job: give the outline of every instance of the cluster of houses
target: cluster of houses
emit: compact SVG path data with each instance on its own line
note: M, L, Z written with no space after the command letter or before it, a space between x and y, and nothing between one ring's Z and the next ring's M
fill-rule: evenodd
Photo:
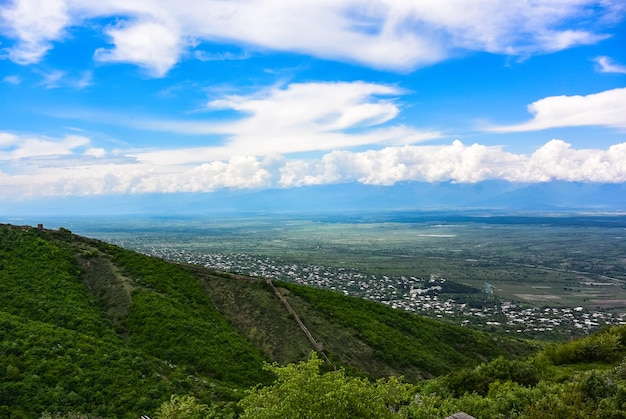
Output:
M435 275L425 278L410 276L392 276L367 274L346 268L284 262L278 259L239 253L234 254L202 253L165 247L154 247L142 250L150 255L166 259L195 264L218 270L239 273L245 275L298 283L339 292L344 294L377 301L398 309L402 309L432 317L454 321L459 324L512 334L535 335L562 335L585 334L605 325L626 324L626 313L616 313L588 310L581 307L562 308L542 307L498 300L483 288L485 303L477 306L457 302L444 293L446 279Z

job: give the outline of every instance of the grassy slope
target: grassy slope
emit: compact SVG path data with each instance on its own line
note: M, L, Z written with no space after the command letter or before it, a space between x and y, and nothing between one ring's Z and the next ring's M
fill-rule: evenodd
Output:
M531 346L525 341L499 337L422 317L400 310L395 310L378 303L292 284L283 283L283 287L298 310L317 313L314 322L309 328L320 337L330 351L330 355L348 363L345 357L352 355L352 351L342 352L340 348L346 346L351 347L358 352L365 350L364 360L353 360L358 368L376 375L385 372L404 375L410 379L440 375L458 368L476 365L481 362L502 355L522 355L531 351ZM338 334L336 330L343 330L344 334Z
M75 236L66 230L55 232L0 225L0 411L30 417L47 409L90 412L104 416L135 416L152 410L172 393L192 393L206 402L238 397L232 391L272 380L262 368L264 359L285 363L305 359L311 349L309 342L268 286L260 281L235 279L193 267L183 267L121 249L101 242ZM377 304L322 291L282 283L281 290L335 363L372 376L400 374L412 379L444 373L459 367L475 365L486 358L527 350L527 345L424 319Z
M392 309L381 304L296 284L279 283L279 289L286 298L318 342L322 342L325 352L334 364L349 368L354 372L374 377L401 375L413 381L446 373L458 368L472 366L501 355L520 356L529 353L534 347L526 341L495 336ZM305 360L312 348L305 335L297 326L293 318L278 301L267 285L260 281L244 281L228 275L216 276L191 268L201 281L219 310L272 360L282 364Z

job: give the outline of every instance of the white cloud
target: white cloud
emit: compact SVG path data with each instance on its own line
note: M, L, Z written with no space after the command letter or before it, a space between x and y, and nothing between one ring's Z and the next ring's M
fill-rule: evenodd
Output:
M16 75L9 75L11 76L6 76L3 78L3 82L6 83L14 85L18 85L20 84L22 80L21 77L20 77Z
M81 73L80 77L77 78L72 80L71 81L69 85L72 87L79 89L82 89L92 85L93 81L93 73L90 71L86 71L82 73Z
M528 111L533 115L533 119L521 124L491 127L487 130L494 132L517 132L539 130L558 127L593 126L601 126L621 128L626 128L626 88L618 88L584 96L552 96L534 102L528 106Z
M78 77L68 76L67 72L59 70L51 70L41 74L43 78L41 84L48 89L65 88L63 87L81 89L86 88L92 84L92 73L89 71L84 72Z
M398 18L394 23L399 27L408 27L421 35L420 27L440 32L449 40L445 46L510 55L524 55L556 51L580 44L594 43L603 38L604 34L596 34L587 30L565 29L563 24L583 16L593 7L602 2L580 0L566 1L550 1L516 2L492 0L478 2L469 0L454 0L430 2L391 0L392 8Z
M18 137L16 135L8 133L4 133L0 132L0 149L4 148L13 147L17 142Z
M87 156L102 157L106 156L106 150L102 148L96 147L93 147L86 149L84 153L83 154Z
M64 35L64 29L70 22L71 10L68 10L67 2L63 0L19 0L13 2L12 7L0 7L0 28L5 27L8 34L17 39L17 44L7 50L9 58L18 64L30 64L38 62L52 45L53 41L61 40Z
M624 10L620 3L601 0L539 0L531 1L487 0L479 2L472 0L411 1L403 0L300 0L235 0L226 2L217 0L198 1L194 0L147 0L128 2L113 0L15 0L14 5L1 14L7 33L18 41L9 51L10 59L26 64L38 61L52 45L53 41L62 40L64 27L92 18L115 17L123 22L117 26L106 29L114 48L97 50L96 59L109 62L129 62L147 69L154 76L161 77L178 62L187 48L206 42L225 42L244 46L301 53L331 59L354 62L377 68L406 71L443 60L459 48L518 56L557 51L578 45L594 43L608 36L595 29L605 30L602 21L622 19Z
M248 156L234 156L227 162L222 162L216 161L209 163L205 163L183 173L176 178L176 183L169 186L178 191L192 192L205 191L211 191L222 188L258 188L271 186L270 182L272 175L268 170L262 167L262 163L258 161L256 157Z
M613 183L626 182L626 143L616 144L606 149L576 149L562 140L551 140L530 155L510 153L499 147L478 144L466 145L458 140L449 145L429 146L418 145L392 146L383 149L359 152L345 151L332 151L316 159L289 158L274 153L264 157L240 154L224 160L211 160L188 166L173 165L166 162L156 164L132 159L129 152L121 152L119 157L112 157L104 150L89 146L89 138L68 136L62 139L30 138L0 132L0 168L0 198L138 193L209 192L224 188L254 188L293 187L334 183L355 182L376 185L389 185L408 181L431 182L447 181L469 183L498 179L514 182L544 182L556 180L565 181Z
M235 53L228 51L217 53L210 53L205 51L195 50L193 55L197 60L205 62L208 61L236 61L249 59L251 56L249 52Z
M226 159L233 155L243 154L260 156L275 153L281 154L298 152L328 150L376 144L409 144L440 137L441 133L433 131L419 131L402 126L387 124L399 113L399 108L389 96L402 94L401 90L387 85L359 82L347 83L295 83L283 88L277 87L247 96L232 95L209 102L209 108L233 110L243 114L242 118L234 121L220 123L149 121L139 122L139 128L155 130L165 130L177 132L226 135L227 140L222 144L216 146L137 153L136 157L143 161L155 163L165 162L181 164L218 159Z
M53 70L43 74L43 79L42 84L48 89L52 89L60 87L60 83L66 73L60 70Z
M389 147L382 150L357 153L345 151L328 153L320 160L309 161L297 160L288 161L280 170L280 185L285 187L355 181L377 185L390 185L404 181L424 181L428 182L447 181L470 183L493 179L502 179L515 182L542 182L554 180L589 182L626 182L626 143L614 145L607 150L576 150L561 140L550 141L530 156L506 152L501 148L474 144L468 147L457 140L453 144L444 146L419 146Z
M572 149L570 144L560 140L552 140L532 154L523 173L520 173L520 178L532 181L547 181L555 179L569 181L608 182L626 182L626 143L617 144L612 146L607 150L587 149L580 150ZM511 180L517 180L514 176Z
M599 65L599 71L603 73L615 73L626 74L626 66L615 63L610 57L604 56L600 56L595 58L595 62Z
M76 149L83 147L89 144L90 140L84 136L69 135L61 139L55 139L46 137L24 136L19 136L14 134L0 133L0 161L5 160L16 160L26 158L47 156L66 155L73 154Z
M359 153L344 151L331 152L318 161L292 161L281 168L281 186L300 186L308 184L319 184L354 181L368 184L389 185L403 181L425 181L430 182L448 180L465 183L498 178L507 178L509 169L523 164L524 157L505 152L499 147L489 147L477 144L465 146L458 140L448 146L417 146L389 147L378 151L372 150Z
M307 125L314 131L330 131L361 126L378 125L394 118L400 112L395 104L386 100L366 101L374 95L397 95L402 93L399 89L386 85L360 82L350 83L336 82L338 83L309 83L291 84L285 89L276 88L257 97L253 96L248 97L235 95L209 102L209 107L229 109L251 114L246 126L238 128L241 132L256 131L259 125L266 126L268 122L281 130L288 130Z
M115 46L111 51L103 48L96 50L95 55L96 59L103 62L129 62L145 68L155 77L162 77L175 65L179 58L183 48L183 41L177 31L173 28L164 24L155 22L138 22L136 23L126 23L110 29L107 32Z

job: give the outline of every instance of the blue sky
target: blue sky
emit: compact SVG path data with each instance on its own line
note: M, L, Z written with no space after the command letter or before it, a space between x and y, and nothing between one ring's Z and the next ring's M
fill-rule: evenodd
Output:
M524 183L560 181L626 184L626 4L621 0L481 0L297 0L171 1L167 0L0 0L0 200L15 202L39 197L56 197L217 191L227 189L256 190L347 183L390 186L402 182L446 182L469 183L497 180Z

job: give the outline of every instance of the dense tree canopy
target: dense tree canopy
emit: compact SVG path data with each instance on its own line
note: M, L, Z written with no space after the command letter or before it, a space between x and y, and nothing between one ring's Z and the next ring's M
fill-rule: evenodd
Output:
M313 419L332 418L336 419L362 417L389 418L394 417L402 405L408 404L414 396L413 386L403 383L394 377L371 382L366 379L348 376L341 369L324 373L319 372L323 362L313 353L308 361L281 367L274 364L266 367L278 377L274 384L270 386L253 388L240 404L244 411L241 417L246 419L287 417L295 419Z

